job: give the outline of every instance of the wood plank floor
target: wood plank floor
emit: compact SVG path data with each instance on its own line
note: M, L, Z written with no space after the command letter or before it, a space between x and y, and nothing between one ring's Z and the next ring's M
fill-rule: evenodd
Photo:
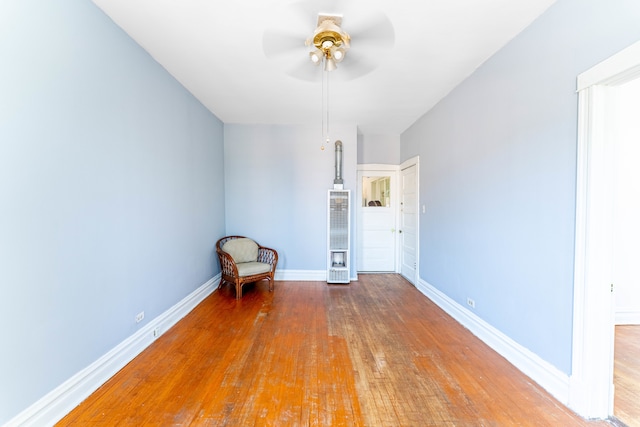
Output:
M74 410L58 423L62 426L369 426L591 426L610 425L605 421L586 421L571 412L447 315L400 276L392 274L359 275L359 281L346 285L328 285L322 282L275 282L275 292L269 293L267 281L245 287L244 297L237 302L229 285L215 292Z
M615 327L615 341L614 382L615 386L614 401L614 415L630 427L640 427L640 325L619 325Z

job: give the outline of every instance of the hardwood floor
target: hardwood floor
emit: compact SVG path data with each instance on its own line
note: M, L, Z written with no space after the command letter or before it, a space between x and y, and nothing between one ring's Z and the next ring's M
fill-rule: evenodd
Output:
M614 415L630 427L640 427L640 325L619 325L615 327L615 341L614 382L615 386L614 401Z
M609 425L606 421L587 422L574 414L442 311L400 276L392 274L359 275L359 281L346 285L328 285L323 282L275 282L275 292L269 293L267 281L246 286L242 300L236 301L230 285L214 293L61 421L60 426L156 425L161 426L539 426L586 426Z

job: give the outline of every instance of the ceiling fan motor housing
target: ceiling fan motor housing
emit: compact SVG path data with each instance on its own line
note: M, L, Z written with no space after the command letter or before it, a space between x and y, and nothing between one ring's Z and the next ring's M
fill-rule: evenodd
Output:
M349 47L350 41L350 36L340 28L342 17L338 15L319 15L318 20L318 25L314 33L312 42L316 49L322 52L326 59L334 57L335 49L342 48L340 55L335 59L341 60Z

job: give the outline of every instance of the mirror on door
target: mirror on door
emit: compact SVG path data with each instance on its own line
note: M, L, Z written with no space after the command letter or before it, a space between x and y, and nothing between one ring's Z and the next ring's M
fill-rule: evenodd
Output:
M362 207L390 207L390 186L391 176L362 176Z

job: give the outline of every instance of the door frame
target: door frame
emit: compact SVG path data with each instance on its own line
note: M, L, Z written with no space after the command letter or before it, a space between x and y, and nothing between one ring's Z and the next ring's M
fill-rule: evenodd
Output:
M640 41L579 75L577 79L577 87L579 104L578 119L576 210L572 355L572 371L569 382L569 406L584 417L604 419L613 414L613 392L614 316L612 273L613 253L612 227L613 215L612 185L613 181L613 153L611 117L612 107L615 102L615 87L640 76Z
M395 174L393 186L391 189L393 196L391 199L391 207L393 210L395 219L394 224L394 230L398 230L399 210L399 199L398 195L399 185L399 166L395 165L381 164L357 164L357 177L356 196L353 203L357 205L356 214L356 252L358 257L363 256L361 249L362 247L362 229L363 213L361 204L362 196L362 177L368 174L376 174L382 172ZM393 271L397 273L399 268L399 244L398 233L396 232L394 237L395 241L394 267ZM358 270L360 264L356 258L356 270Z

